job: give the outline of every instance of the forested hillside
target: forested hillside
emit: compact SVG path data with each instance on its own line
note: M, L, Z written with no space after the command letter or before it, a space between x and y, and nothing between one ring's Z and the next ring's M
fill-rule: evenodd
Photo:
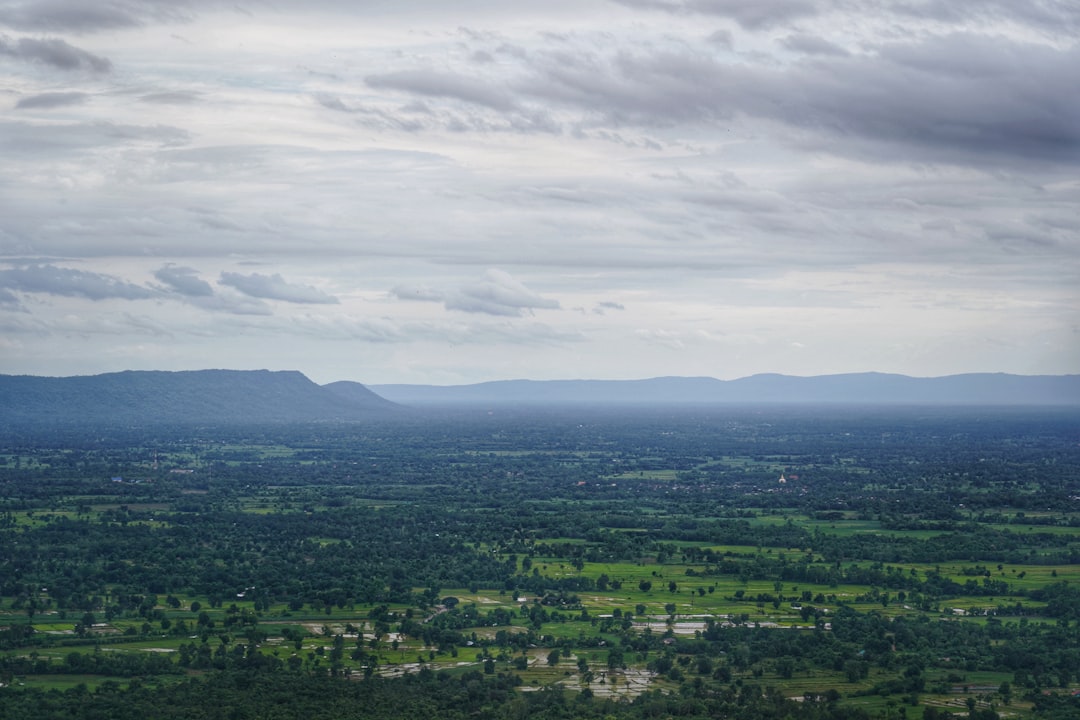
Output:
M185 372L131 371L91 376L53 378L29 376L0 376L0 426L15 427L49 425L72 426L86 425L129 426L181 424L210 425L223 423L333 421L373 419L397 411L396 406L355 383L347 398L316 384L298 372L203 370Z

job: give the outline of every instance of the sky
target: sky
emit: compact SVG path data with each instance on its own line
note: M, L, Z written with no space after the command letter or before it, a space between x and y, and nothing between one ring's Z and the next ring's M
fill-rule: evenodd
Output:
M870 371L936 376L968 372L1080 373L1080 5L1073 0L455 0L0 0L0 373L67 376L135 369L296 369L318 382L459 384L501 379L636 378L676 375L732 379L766 371L801 376Z

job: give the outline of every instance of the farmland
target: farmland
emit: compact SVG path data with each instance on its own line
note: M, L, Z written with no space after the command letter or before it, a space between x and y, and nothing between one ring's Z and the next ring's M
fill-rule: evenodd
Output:
M827 717L1056 716L1076 710L1069 697L1080 683L1080 417L1064 411L1010 411L1004 419L973 411L757 409L608 414L598 411L438 415L388 423L136 431L85 438L17 437L0 447L0 704L14 718L27 703L122 696L143 709L189 697L235 692L235 674L318 688L330 699L352 693L434 694L480 682L489 714L648 716L653 710L693 717L722 711L746 717Z

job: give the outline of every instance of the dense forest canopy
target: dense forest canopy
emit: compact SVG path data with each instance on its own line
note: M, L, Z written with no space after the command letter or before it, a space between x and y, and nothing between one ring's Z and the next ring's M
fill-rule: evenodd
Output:
M0 713L7 717L457 717L682 717L791 718L1077 716L1080 656L1080 413L1066 409L985 408L747 407L636 410L544 409L454 410L406 413L376 422L249 425L69 425L5 430L0 449Z

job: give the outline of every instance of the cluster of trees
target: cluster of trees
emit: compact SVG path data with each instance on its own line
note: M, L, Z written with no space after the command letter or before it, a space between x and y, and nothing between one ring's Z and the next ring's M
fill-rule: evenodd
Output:
M370 679L365 682L341 682L330 678L267 670L248 669L227 671L156 687L135 683L126 688L108 681L92 692L82 686L66 692L0 690L0 703L6 720L64 720L107 717L111 720L141 720L146 717L187 719L270 720L301 717L317 720L370 720L412 718L439 718L449 720L500 720L526 717L538 720L607 720L642 720L659 717L679 717L688 720L723 717L735 720L868 720L865 711L843 707L825 698L812 697L801 703L783 696L780 692L751 684L711 692L702 686L682 694L647 693L631 701L594 700L589 693L570 694L556 688L527 693L514 692L518 681L513 675L470 672L456 677L427 670L395 680Z
M1080 540L1049 526L1077 523L1078 513L1033 514L1041 531L1015 532L1020 509L1068 508L1080 494L1079 457L1072 415L995 417L935 413L851 416L699 410L634 418L594 414L404 419L386 425L205 429L176 436L110 429L106 437L20 437L10 441L0 460L0 598L28 620L0 628L0 678L31 674L86 674L119 678L165 678L167 683L55 693L0 689L3 717L83 717L174 716L181 706L185 717L599 717L860 718L829 695L795 703L760 685L765 673L786 680L811 669L825 670L878 695L906 696L933 691L929 670L1011 672L1016 693L1034 693L1080 680L1080 588L1061 582L1036 588L1000 564L1080 563ZM640 630L628 609L600 618L581 602L582 593L639 592L675 599L691 579L700 597L725 582L775 581L775 592L736 590L733 600L761 605L800 604L807 631L753 626L749 611L725 623L710 619L694 637ZM516 693L510 668L526 663L524 651L543 646L552 667L576 652L582 674L634 664L659 674L679 691L618 703L552 691ZM359 604L369 607L373 642L339 636L303 657L304 632L286 627L280 654L264 648L269 608L335 614ZM393 632L452 656L466 646L481 654L484 672L451 676L427 672L391 682L375 674L381 642ZM957 595L995 599L1003 615L1034 603L1051 623L989 617L979 623L916 616ZM93 631L98 621L124 621L130 633L185 638L173 654L102 652L111 641ZM866 586L858 602L908 605L914 618L854 611L826 589L843 584ZM447 587L531 597L521 608L490 610L443 595ZM587 562L655 563L653 576L626 578L582 572ZM77 623L73 637L34 632L33 623L52 610ZM876 533L829 532L823 525L853 517L878 523ZM367 683L332 682L350 659L370 677ZM961 577L895 565L960 563ZM1037 706L1048 718L1065 716L1067 702L1047 699ZM74 650L61 659L47 660L33 651L69 643ZM576 622L585 632L544 635L546 625ZM816 519L814 531L782 517L797 511ZM716 544L781 549L776 552L716 551ZM690 564L678 578L663 577L670 562ZM584 660L585 652L602 654L597 669ZM198 596L214 613L183 601ZM207 675L178 681L188 670ZM778 467L791 479L777 484Z
M552 578L532 566L528 554L520 565L480 545L487 538L510 538L498 547L565 557L573 568L583 563L673 556L704 563L700 574L736 576L741 580L775 580L821 584L860 583L918 595L921 603L956 595L1021 596L1026 592L1000 573L972 577L961 583L935 572L909 573L883 563L935 563L956 560L1080 563L1080 542L1062 548L1062 536L1034 533L1019 535L991 528L919 538L874 534L832 535L787 524L751 526L741 519L695 522L692 527L593 532L579 526L597 523L596 513L565 512L579 527L555 528L566 535L592 539L580 544L535 543L514 537L540 514L523 509L509 515L472 509L413 505L387 508L330 508L314 513L295 512L260 514L223 509L196 513L159 511L135 513L119 522L110 514L99 520L65 517L15 532L0 532L0 595L12 597L32 615L36 587L47 587L54 608L161 619L152 612L158 594L187 593L225 600L248 588L259 605L282 601L331 610L360 603L421 601L412 588L484 586L540 594L552 591L590 591L598 588L594 578L574 575ZM717 543L752 542L801 548L791 557L717 555L707 551L670 550L672 540ZM876 565L844 564L856 559L878 561ZM603 590L621 581L608 579Z

